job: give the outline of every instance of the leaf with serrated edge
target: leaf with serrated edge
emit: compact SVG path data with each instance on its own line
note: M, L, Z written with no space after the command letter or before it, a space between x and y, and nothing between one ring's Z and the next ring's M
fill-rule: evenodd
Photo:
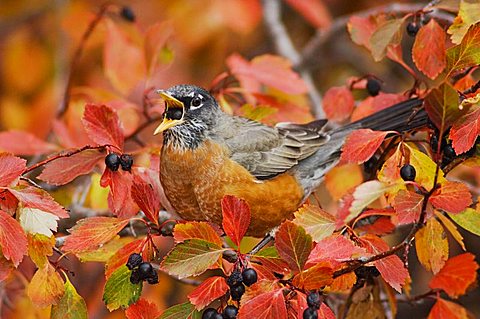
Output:
M27 288L27 294L30 298L33 304L41 308L52 305L57 304L63 296L65 289L62 279L50 263L45 263L44 267L38 269L32 278Z
M454 123L450 131L449 137L452 141L452 145L457 155L466 152L471 149L474 145L477 138L480 134L480 104L478 101L476 104L471 106L465 115L463 116ZM480 94L476 96L480 98Z
M55 215L38 209L32 208L21 208L20 211L20 218L19 216L20 223L25 232L33 234L40 234L44 235L48 237L54 234L52 231L57 231L57 222L59 219L59 217Z
M105 105L87 104L83 115L82 122L86 132L91 139L100 145L113 145L119 149L123 149L124 137L119 118L117 112Z
M125 312L127 319L155 319L160 318L161 312L158 306L154 303L150 301L143 298L140 298L137 302L131 305Z
M400 190L395 197L392 205L393 205L397 214L398 222L400 225L404 224L408 224L416 222L419 218L422 210L423 204L424 196L411 191L404 190Z
M121 248L116 251L109 259L106 263L105 268L105 277L108 279L113 273L117 269L126 263L130 255L134 253L140 253L145 244L146 238L140 238L142 239L135 240L125 245Z
M458 11L457 18L454 19L453 24L451 24L447 31L451 36L452 43L457 44L461 43L463 38L471 25L477 22L480 22L480 3L476 0L463 0L459 2L459 7L454 11Z
M84 300L77 292L75 288L66 276L65 288L65 292L58 304L53 306L51 312L51 319L87 319L88 317L87 309L86 304Z
M250 209L247 203L243 200L231 195L227 195L222 198L221 204L223 220L222 218L222 225L225 232L232 240L238 247L250 224L251 215L250 213Z
M24 255L27 253L27 239L25 234L21 226L16 220L6 213L0 210L0 245L1 251L3 255L7 260L11 260L16 268L22 260Z
M206 222L202 222L190 221L191 222L180 223L176 224L174 230L174 238L176 243L179 243L189 239L199 239L207 241L215 244L222 247L222 240L214 228L210 224Z
M178 244L174 247L164 259L161 265L162 268L172 275L182 278L199 275L205 271L211 266L216 263L221 256L223 251L227 250L213 243L198 239L191 239Z
M333 281L333 268L329 262L320 262L312 267L297 274L293 279L293 285L302 289L309 290L313 290L320 289L332 283Z
M186 302L186 303L175 305L165 310L158 319L200 319L201 315L190 302Z
M287 319L287 311L285 303L285 299L283 293L283 289L278 289L273 291L264 293L259 295L244 303L242 301L242 306L240 307L238 315L238 319L249 319L253 318L260 319L268 319L272 318L279 319Z
M30 156L33 155L39 155L47 153L54 151L59 148L56 145L49 143L37 137L31 133L24 131L12 130L0 132L0 150L12 153L18 155Z
M462 69L480 64L480 22L471 26L463 38L460 44L447 49L447 69L451 72L457 70Z
M446 36L445 32L441 26L432 18L427 24L421 27L415 38L415 41L412 50L412 59L419 70L431 79L434 79L442 72L446 65L446 56L445 52Z
M317 206L313 205L306 204L301 207L295 213L295 218L293 222L300 226L302 226L309 235L311 235L313 240L317 242L329 236L334 232L335 228L335 217L327 213Z
M450 218L451 218L459 225L463 228L474 234L475 234L480 237L480 212L475 210L471 208L467 208L466 210L458 214L449 214Z
M446 181L441 184L440 187L435 190L430 197L429 200L435 208L443 210L450 213L459 213L465 210L468 206L472 204L471 194L468 188L464 183L460 182Z
M304 229L290 221L285 221L280 227L276 234L275 241L275 246L279 254L287 263L293 271L301 271L312 249L312 237L306 233Z
M160 195L158 190L154 189L155 185L148 183L139 175L134 175L132 187L131 192L132 198L144 213L149 220L158 225L158 216L161 206L160 199Z
M96 249L103 244L115 237L117 233L121 230L128 224L129 220L121 220L117 218L109 217L89 217L81 220L72 228L69 231L71 235L66 238L63 250L73 252L78 252L92 250Z
M341 161L346 162L359 164L364 162L371 158L382 143L386 135L395 132L389 131L374 131L370 129L360 129L354 131L348 135L342 148Z
M415 239L415 243L418 259L425 269L434 273L438 273L445 263L448 258L449 250L448 241L442 225L434 218L430 218L427 222L425 227L421 228L416 234Z
M0 187L10 186L10 184L15 183L20 176L26 168L26 160L20 158L8 153L4 153L0 152Z
M190 293L187 297L197 310L201 310L204 308L216 299L225 295L229 288L224 277L215 276L207 279L203 282Z
M432 308L427 319L466 319L470 318L467 313L466 309L460 305L440 298L438 298L437 301Z
M46 262L48 262L47 256L51 256L53 253L53 248L55 245L55 237L53 236L48 237L44 235L40 234L28 234L27 238L28 240L28 255L36 265L40 268L44 266Z
M69 217L69 216L65 209L61 205L56 202L50 194L42 189L37 189L39 188L29 186L24 188L18 189L14 189L10 188L9 192L17 198L21 203L24 208L33 208L37 209L54 214L61 218L65 218Z
M140 298L142 289L142 283L136 284L132 284L130 281L131 271L124 265L116 270L108 279L105 284L103 296L103 299L110 312L121 307L125 308L134 303Z
M429 284L431 289L442 289L452 298L456 298L459 296L464 294L469 286L476 282L477 276L477 270L479 266L475 259L475 255L469 253L465 253L451 258L446 262L444 266L431 280Z
M457 119L461 117L463 113L459 108L459 103L458 94L454 88L448 84L445 83L430 91L425 98L424 104L426 112L428 113L429 117L435 125L441 132L445 132L447 128L451 126Z

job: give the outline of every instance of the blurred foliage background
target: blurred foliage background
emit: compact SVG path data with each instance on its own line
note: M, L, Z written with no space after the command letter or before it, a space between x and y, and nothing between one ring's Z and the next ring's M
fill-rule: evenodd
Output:
M68 134L63 134L61 143L65 148L84 145L80 135L74 134L81 126L80 119L85 102L92 101L108 103L118 109L127 133L134 131L142 120L141 109L144 90L150 87L163 88L180 83L192 83L209 88L217 76L228 69L227 60L235 52L248 60L265 53L276 54L276 47L265 26L261 0L156 0L118 1L112 2L106 14L85 44L81 56L72 67L75 53L85 31L102 8L100 1L84 0L2 0L0 6L0 131L15 129L28 131L41 139L48 139L59 115L64 111L64 95L72 70L70 106L64 117ZM309 56L295 69L311 71L314 84L320 93L332 86L342 84L350 77L373 74L382 79L386 92L403 92L414 84L406 71L392 62L375 63L368 52L351 41L346 31L345 17L392 1L350 0L325 0L316 2L321 4L320 11L315 11L310 19L286 3L282 3L282 19L295 46ZM91 318L124 318L123 311L108 312L102 301L103 265L99 263L81 263L68 259L69 270L79 275L71 279L80 294L85 298ZM182 302L192 287L177 282L161 274L159 285L146 287L143 296L156 302L162 309L176 303ZM3 293L4 305L1 310L2 318L38 318L49 317L46 313L34 308L27 297L15 298L15 286ZM428 281L426 273L412 260L411 269L414 282L413 293L422 291ZM106 210L105 191L97 186L89 190L90 207ZM400 304L400 317L423 317L431 305L428 301L425 307ZM459 301L480 316L480 305L473 301L480 296L476 292ZM131 22L120 14L123 7L128 5L135 15L135 21ZM34 265L24 262L22 271L28 279L33 275ZM310 41L316 35L321 39L314 50L308 50ZM56 194L60 201L68 202L75 190L70 193ZM425 3L395 1L415 8ZM171 245L170 239L163 239L165 250ZM150 138L153 128L144 132L146 140ZM404 37L405 46L411 45L412 38ZM470 249L478 254L478 247L469 244ZM99 174L92 177L98 181L91 185L98 185ZM471 243L470 236L465 233L467 243ZM57 125L55 131L60 132L62 128ZM312 117L304 116L304 122Z

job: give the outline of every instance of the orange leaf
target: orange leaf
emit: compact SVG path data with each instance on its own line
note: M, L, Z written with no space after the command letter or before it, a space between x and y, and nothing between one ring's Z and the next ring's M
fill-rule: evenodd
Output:
M0 149L9 152L19 155L38 155L48 153L53 151L57 149L57 146L50 143L48 143L32 134L27 132L22 131L10 130L11 131L0 132Z
M119 118L117 113L112 109L105 105L87 104L83 115L82 122L89 137L94 141L100 145L112 145L121 150L123 147L124 141L124 137Z
M428 319L468 319L469 317L465 308L455 303L439 298L438 298L436 303L432 308L428 317Z
M27 238L21 226L16 220L6 213L0 210L0 244L1 252L7 260L11 260L16 267L22 261L23 257L27 252Z
M379 24L384 22L386 16L382 15L372 16L367 17L355 16L350 17L347 25L348 31L353 42L359 45L362 45L370 50L371 48L370 42L370 38L377 28Z
M211 303L213 301L222 296L227 292L229 288L224 277L215 276L207 279L203 282L191 292L188 296L188 298L192 304L196 307L197 310L201 310Z
M353 110L354 106L354 99L351 91L345 86L339 87L332 87L326 91L324 96L323 103L323 108L326 114L327 119L334 121L341 122L349 118Z
M222 198L221 205L223 218L222 225L225 232L232 240L238 247L250 224L251 215L249 205L243 200L231 195L227 195Z
M415 41L412 50L412 57L417 68L431 79L434 79L442 72L446 65L446 54L445 50L446 34L442 27L432 18L425 26L421 27L415 38Z
M110 190L108 196L108 206L114 214L120 218L130 218L136 215L138 211L138 207L132 197L133 175L129 172L121 170L114 172L108 169L105 169L102 179L106 176L110 176L107 179Z
M346 193L362 183L364 179L362 170L360 166L353 163L349 163L351 164L338 165L329 171L325 176L325 185L329 192L332 196L334 200L338 200L346 194Z
M222 246L222 241L220 237L216 231L209 223L205 222L200 222L190 221L192 222L180 223L176 224L174 230L174 238L176 243L179 243L189 239L201 239L209 242L214 243L219 246Z
M333 281L333 268L329 262L320 262L312 267L297 274L293 279L293 285L302 289L309 290L320 289L327 285L331 284Z
M464 183L458 182L447 181L441 184L440 188L436 189L433 193L429 200L435 208L441 209L449 213L459 213L465 210L468 206L472 204L472 199L471 194L468 188Z
M480 134L480 105L478 104L471 107L467 112L467 113L454 123L451 129L449 137L452 141L452 145L455 150L456 154L460 154L470 150L475 143L476 139Z
M128 307L128 308L125 312L127 319L158 319L161 314L160 310L156 304L141 297L137 302Z
M108 279L112 274L116 270L121 266L125 265L130 255L134 253L140 253L145 243L145 238L134 240L134 241L130 242L121 248L116 251L109 259L105 265L105 277ZM147 250L144 250L142 255L144 260L147 260L146 256Z
M283 293L283 289L278 289L273 291L261 294L244 303L242 297L242 305L239 310L238 319L249 319L253 318L260 319L268 319L272 318L279 319L287 319L287 311L285 303L285 299Z
M409 224L417 221L421 213L423 204L424 197L421 195L411 191L404 190L400 190L397 194L394 199L393 206L397 214L399 224Z
M392 132L375 131L368 129L360 129L354 131L348 135L342 148L341 161L346 162L350 162L361 163L365 162L374 155L375 151L379 148L387 134Z
M435 289L442 289L452 298L456 298L459 296L464 294L469 286L476 282L477 276L478 263L475 260L475 256L470 253L465 253L448 259L444 266L431 280L429 284L430 288Z
M307 267L315 263L327 260L332 260L342 262L346 260L351 259L353 254L360 252L365 250L357 246L349 239L344 236L338 234L334 234L318 242L317 244L311 252L308 258Z
M80 252L94 250L103 244L115 237L115 235L127 225L129 221L111 217L91 217L89 218L85 218L77 222L75 226L68 231L72 234L66 238L63 250L73 252Z
M7 153L0 153L0 187L8 186L18 179L25 169L26 167L26 160L16 157L11 154Z
M42 308L50 305L57 304L63 295L65 289L63 281L60 276L53 267L50 263L46 263L44 267L37 270L27 288L27 293L30 298L35 305Z
M308 235L302 227L297 225L290 221L285 221L280 227L275 238L275 246L279 254L287 263L292 270L298 272L302 270L309 255L312 249L312 239L310 235Z
M419 261L424 266L426 270L431 271L435 274L438 273L445 263L448 258L449 250L448 241L444 230L441 224L434 218L430 218L427 222L425 227L424 227L418 231L415 237L415 244Z

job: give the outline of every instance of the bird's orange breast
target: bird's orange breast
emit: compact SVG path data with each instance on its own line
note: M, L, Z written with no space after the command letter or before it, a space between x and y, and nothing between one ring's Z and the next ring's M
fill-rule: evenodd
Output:
M227 149L211 141L206 141L199 147L193 150L182 150L167 145L163 146L160 171L160 179L166 195L173 207L181 217L187 220L207 220L221 225L222 217L220 200L226 195L233 195L246 201L250 206L252 217L248 234L254 236L263 236L269 230L278 225L295 211L301 203L304 193L297 181L292 175L285 173L268 180L262 181L257 180L243 167L231 159Z

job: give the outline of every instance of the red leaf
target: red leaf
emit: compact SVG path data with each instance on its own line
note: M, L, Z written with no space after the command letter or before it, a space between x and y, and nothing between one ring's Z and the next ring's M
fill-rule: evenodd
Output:
M323 302L318 311L318 318L321 319L334 319L336 318L335 315L331 309L324 303Z
M144 176L134 175L133 179L132 192L131 194L133 199L135 202L145 214L147 218L154 223L158 225L158 216L161 206L160 199L160 195L155 183L143 179L149 175Z
M158 319L162 312L156 304L141 297L137 302L131 305L125 312L127 319Z
M250 224L251 215L249 207L247 203L243 200L231 195L227 195L223 197L221 202L223 218L222 225L225 232L232 240L238 247Z
M354 99L351 91L345 86L339 87L332 87L326 91L324 96L323 103L323 108L326 114L327 119L334 121L341 122L349 118L353 110L354 106Z
M47 212L51 213L59 217L64 218L70 217L69 216L65 209L52 198L50 194L43 190L38 188L30 186L22 189L9 189L9 192L13 195L22 203L23 207L28 208L35 208Z
M113 214L121 218L130 218L136 215L138 211L138 208L132 198L132 193L133 177L131 173L123 171L112 172L106 168L104 175L110 176L109 183L110 191L108 195L108 204Z
M73 252L80 252L94 250L99 248L99 246L107 242L116 236L116 234L128 224L129 220L121 220L117 218L109 217L92 217L88 218L85 218L77 222L75 226L69 230L70 234L66 239L62 250Z
M227 63L232 73L239 78L244 88L251 93L259 92L259 84L263 84L289 94L301 94L306 93L308 89L305 83L298 74L293 71L290 61L282 57L267 54L255 57L251 62L246 61L238 55L232 55L227 59Z
M268 319L272 318L279 319L287 319L287 310L285 304L285 299L283 293L283 289L278 289L276 290L261 294L242 304L239 310L238 319L249 319L253 318L260 319Z
M20 158L8 153L0 153L0 187L8 186L17 180L26 168L26 160Z
M399 224L407 224L412 223L417 221L421 214L424 196L410 191L404 190L400 190L397 194L394 199L393 206L395 208L397 215Z
M329 10L321 0L286 0L286 2L303 16L310 24L316 28L328 28L331 23L331 16Z
M69 157L65 157L57 159L45 165L45 169L41 173L38 178L52 185L64 185L75 179L76 177L90 173L98 162L105 156L103 152L96 150L87 150Z
M83 124L88 135L91 139L100 145L113 145L119 149L123 149L124 137L119 119L117 113L110 108L104 105L86 104L85 111L82 120Z
M30 133L22 131L11 130L11 131L0 132L0 150L13 153L19 155L26 155L26 156L43 154L51 152L57 149L57 146L46 142L42 140Z
M341 161L347 162L351 162L362 163L366 161L374 155L375 151L379 148L387 134L392 132L375 131L368 129L360 129L354 131L348 135L344 144L342 147Z
M475 256L470 253L465 253L448 259L443 267L431 280L429 284L430 288L435 289L442 289L452 298L456 298L459 296L464 294L469 286L476 282L477 276L477 270L479 267L477 262L475 262Z
M215 276L207 279L201 284L192 291L188 296L188 298L193 305L195 305L197 310L201 310L218 298L223 296L227 292L229 288L227 285L224 277Z
M329 285L333 282L333 270L332 265L328 262L320 262L309 268L297 274L293 279L292 283L294 286L304 290L311 290L322 289L324 286Z
M219 246L222 246L222 240L216 231L209 223L205 222L201 222L191 221L192 222L180 223L175 225L174 232L174 238L176 243L182 242L186 240L193 239L201 239L209 242L214 243Z
M275 246L279 254L287 263L292 271L300 271L302 270L309 255L312 249L312 240L311 236L307 234L303 228L290 221L285 221L280 227L275 238Z
M441 209L447 212L456 214L461 212L465 210L468 206L472 204L472 199L471 194L468 188L464 183L458 182L447 181L441 184L440 188L436 189L433 193L429 200L437 209Z
M6 259L11 260L16 268L21 261L22 261L23 257L27 252L27 239L25 234L21 226L16 220L6 213L0 210L0 245L1 251L3 255Z
M467 313L465 308L455 303L439 298L438 298L436 303L432 308L428 317L428 319L465 319L470 318Z
M446 34L442 27L432 18L428 23L421 28L415 38L415 41L412 50L412 59L419 70L431 79L435 79L443 70L446 66L446 53L445 48L446 38Z
M351 259L352 255L355 253L364 252L363 248L358 247L350 240L342 235L334 234L324 239L317 243L317 244L311 252L308 258L307 267L312 264L327 260L337 261L340 262Z
M125 265L129 257L133 253L140 253L145 243L145 238L135 240L127 244L121 248L111 257L110 257L105 266L105 277L108 279L115 270L124 265ZM146 250L143 250L143 256L146 260Z
M480 106L476 105L470 108L467 113L454 123L451 129L449 137L452 141L452 145L458 155L471 149L475 143L476 139L480 134Z
M401 288L409 277L409 274L402 261L397 255L391 255L381 259L374 262L374 263L384 280L392 286L396 290L401 294ZM366 235L361 237L361 241L368 252L374 254L378 254L385 251L389 250L390 248L387 243L377 236L373 235Z

